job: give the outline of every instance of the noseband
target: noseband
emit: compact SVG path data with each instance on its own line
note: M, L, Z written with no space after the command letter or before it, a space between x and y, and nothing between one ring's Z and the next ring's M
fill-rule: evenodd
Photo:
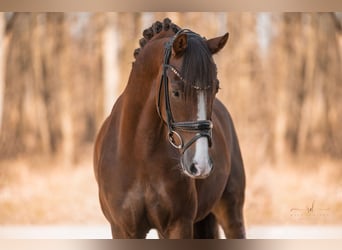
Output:
M173 116L171 108L169 90L168 85L169 83L167 75L167 70L170 69L174 73L184 82L186 81L177 70L176 68L169 64L170 59L172 50L172 46L175 39L179 34L185 32L197 35L199 35L191 31L186 29L182 29L175 34L171 39L171 40L166 43L165 48L163 66L163 71L160 83L159 89L157 109L158 113L161 118L166 124L168 128L168 136L170 144L174 147L178 149L183 153L195 142L201 137L205 137L208 139L209 147L211 147L212 143L212 132L213 124L211 120L186 121L184 122L175 122ZM164 85L165 101L166 117L166 121L162 118L161 109L161 92ZM197 133L186 143L184 143L184 140L180 133L176 131L182 131L186 132ZM201 88L197 86L191 85L194 89L199 90L205 90L211 86Z

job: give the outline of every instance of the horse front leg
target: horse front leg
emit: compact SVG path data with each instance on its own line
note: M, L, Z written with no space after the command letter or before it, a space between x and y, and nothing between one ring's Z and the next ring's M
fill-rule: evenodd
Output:
M211 213L208 215L202 220L194 224L194 238L197 239L218 239L219 237L218 224L216 218L214 214Z
M243 215L242 206L242 205L236 203L234 204L235 201L227 201L227 200L222 202L220 207L219 209L215 211L219 222L222 227L225 234L226 238L235 239L242 239L246 238L246 235Z
M240 184L235 184L233 180L227 187L218 205L215 209L214 212L217 218L219 223L222 227L224 231L226 238L230 238L237 239L246 238L246 234L245 229L243 212L244 198L244 188L242 188Z
M114 223L111 223L111 227L112 237L114 239L145 239L149 230L148 226L144 224L137 225L137 226L128 230L128 228L123 227Z
M219 223L222 227L227 238L245 238L246 236L244 221L243 210L245 194L245 177L242 160L238 162L233 160L232 171L225 188L224 192L218 205L215 207L214 212Z
M169 226L162 234L163 238L170 239L192 239L193 237L193 221L186 219L188 220L179 220L172 223Z

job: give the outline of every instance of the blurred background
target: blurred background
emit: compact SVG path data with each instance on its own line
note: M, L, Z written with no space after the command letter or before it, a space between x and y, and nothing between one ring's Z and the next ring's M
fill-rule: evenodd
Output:
M229 32L230 36L226 47L215 57L221 86L218 96L231 112L239 138L247 175L245 214L247 225L342 225L342 13L121 13L71 13L0 13L0 225L76 224L81 225L106 224L99 205L92 163L92 148L97 131L126 84L134 57L133 52L142 36L142 31L156 21L169 17L180 27L189 28L205 37L210 38Z

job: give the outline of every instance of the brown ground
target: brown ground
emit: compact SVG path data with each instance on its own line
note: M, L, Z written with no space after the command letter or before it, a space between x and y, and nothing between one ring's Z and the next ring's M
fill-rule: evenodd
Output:
M97 194L97 188L93 173L91 153L88 152L83 160L73 166L66 167L57 160L38 159L32 160L20 159L9 161L0 161L0 224L4 225L25 224L65 224L70 225L75 224L90 225L107 223L100 209ZM331 224L342 224L342 187L341 183L342 175L342 162L319 158L315 159L295 160L284 162L275 166L266 163L262 165L253 165L251 160L246 159L247 185L245 209L246 225L267 225L314 224L326 225Z

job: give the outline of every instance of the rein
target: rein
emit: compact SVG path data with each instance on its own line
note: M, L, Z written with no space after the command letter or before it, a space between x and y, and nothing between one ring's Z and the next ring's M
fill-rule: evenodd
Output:
M171 145L176 148L180 150L182 154L194 143L201 137L205 137L208 139L209 147L211 147L212 143L212 132L213 124L211 120L186 121L184 122L175 122L173 116L171 108L169 90L168 86L169 82L167 75L167 70L169 69L173 72L184 82L186 81L177 70L171 65L169 63L171 57L172 47L174 41L177 36L181 33L186 32L197 35L199 35L187 29L183 29L179 31L166 43L165 48L163 66L163 72L160 83L159 89L157 111L160 117L166 124L168 128L168 138ZM165 100L166 118L166 122L163 118L161 112L161 92L164 85ZM196 133L196 135L190 139L187 143L184 143L184 140L180 133L176 130L187 132ZM197 90L204 90L210 87L201 88L191 85Z

